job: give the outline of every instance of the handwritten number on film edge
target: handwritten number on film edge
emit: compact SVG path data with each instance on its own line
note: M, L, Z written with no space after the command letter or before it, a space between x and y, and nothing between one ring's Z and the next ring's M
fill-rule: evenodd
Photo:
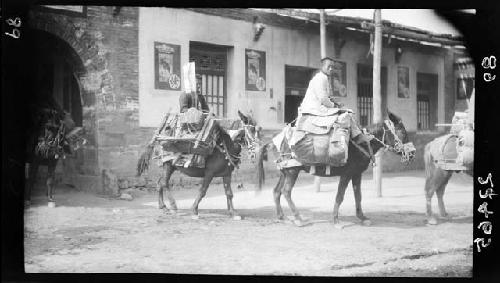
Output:
M14 27L12 31L12 33L5 32L5 34L14 38L17 39L19 38L21 34L19 29L17 28L21 27L21 23L22 25L21 18L17 17L13 20L10 18L6 20L7 24Z
M488 57L484 57L482 63L482 67L485 69L492 69L492 70L496 68L496 57L494 56L490 56ZM496 76L497 75L493 75L490 73L484 73L483 75L483 79L487 82L489 82L495 80Z
M481 199L489 198L490 200L495 194L493 190L494 185L492 181L492 175L490 172L485 180L481 177L478 177L478 181L481 185L485 185L489 184L491 187L486 189L484 195L479 189L479 195ZM493 227L492 223L489 221L482 221L477 227L477 229L482 229L484 234L490 235ZM473 241L477 246L477 251L481 253L481 248L485 248L491 244L491 238L488 238L486 244L484 238L477 238ZM492 211L488 211L487 207L488 203L485 201L478 207L477 211L484 214L485 218L488 218L488 215L494 213ZM487 56L483 61L483 67L488 66L494 68L496 63L494 56L490 56L489 61Z

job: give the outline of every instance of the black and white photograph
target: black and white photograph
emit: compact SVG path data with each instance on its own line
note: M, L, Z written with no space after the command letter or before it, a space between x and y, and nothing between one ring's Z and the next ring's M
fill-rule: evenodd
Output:
M30 1L28 6L2 6L2 184L2 278L7 282L50 280L51 276L106 274L261 276L283 279L385 277L487 279L498 274L498 229L500 189L495 186L500 176L494 168L496 105L498 98L498 37L493 26L499 22L500 4L445 6L440 9L382 9L376 7L357 9L328 7L284 8L175 7L148 5L46 5Z

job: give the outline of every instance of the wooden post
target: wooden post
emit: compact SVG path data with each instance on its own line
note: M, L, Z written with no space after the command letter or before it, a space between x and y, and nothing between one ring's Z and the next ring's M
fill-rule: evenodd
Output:
M321 59L325 57L326 57L326 37L325 16L325 11L324 9L320 9L320 49ZM321 183L321 179L319 176L315 176L314 181L315 192L320 192Z
M374 33L373 66L373 123L379 123L383 121L382 112L381 80L381 66L382 44L382 32L381 9L374 9L374 22L375 26ZM375 161L376 165L373 169L373 175L377 188L377 196L382 198L382 150L379 153L375 155Z
M325 11L324 9L320 9L320 47L321 59L325 57L326 57L326 36L325 17Z

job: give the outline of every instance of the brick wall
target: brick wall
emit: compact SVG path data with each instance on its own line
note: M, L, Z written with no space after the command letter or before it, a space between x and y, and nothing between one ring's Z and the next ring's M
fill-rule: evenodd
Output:
M77 58L71 61L75 72L80 82L83 105L83 125L88 143L77 155L75 163L76 167L71 173L88 184L88 176L93 176L99 179L102 169L111 169L126 174L133 170L128 169L137 155L137 146L145 141L144 135L150 130L138 128L138 7L124 7L120 9L110 6L88 6L86 16L63 13L51 10L34 9L30 14L29 24L31 28L51 33L68 44ZM84 183L81 187L85 189L89 189ZM95 190L99 190L94 186L89 186Z

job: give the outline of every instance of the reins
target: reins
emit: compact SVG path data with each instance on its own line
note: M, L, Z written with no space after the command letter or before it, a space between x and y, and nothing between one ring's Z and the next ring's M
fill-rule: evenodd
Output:
M382 140L378 139L375 135L369 134L371 137L371 139L375 139L377 141L381 144L383 148L387 149L392 148L397 151L401 151L402 147L402 143L399 138L395 133L395 129L393 123L392 125L392 121L386 120L385 119L384 123L388 128L389 131L393 134L395 142L395 146L390 146L385 143L386 131L387 131L383 125L382 128L383 132L382 136ZM351 143L357 148L366 156L372 161L372 166L376 166L376 164L374 156L372 147L370 142L366 143L368 144L368 152L362 147L358 144L354 142L351 139Z
M243 127L244 131L244 138L249 152L251 152L251 158L255 158L255 150L257 147L259 142L257 137L251 135L249 128L251 127L255 128L257 126L253 125L245 125L244 123ZM233 154L229 152L225 139L223 139L221 145L221 146L216 144L216 148L218 148L224 155L225 153L225 159L227 159L229 163L235 167L237 169L239 169L238 162L241 158L241 154Z

